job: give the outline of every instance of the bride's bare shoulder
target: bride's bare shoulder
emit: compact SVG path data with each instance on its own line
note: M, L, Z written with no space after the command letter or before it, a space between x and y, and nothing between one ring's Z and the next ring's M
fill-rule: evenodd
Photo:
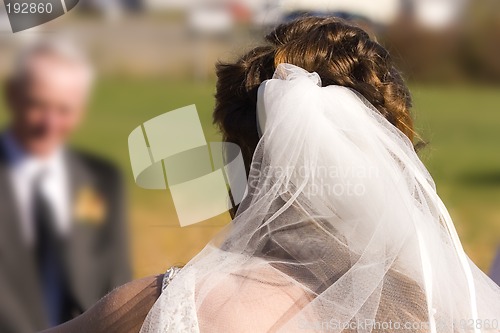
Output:
M277 330L307 304L312 299L303 290L270 265L266 264L234 272L228 275L220 276L214 275L209 277L209 281L203 282L211 285L209 293L205 295L198 313L198 317L201 331L210 331L253 332L272 332ZM199 293L204 293L202 285Z
M149 277L133 281L114 290L81 316L65 324L43 332L44 333L92 332L97 333L103 332L110 333L130 333L139 331L146 316L158 298L161 292L161 286L163 275Z

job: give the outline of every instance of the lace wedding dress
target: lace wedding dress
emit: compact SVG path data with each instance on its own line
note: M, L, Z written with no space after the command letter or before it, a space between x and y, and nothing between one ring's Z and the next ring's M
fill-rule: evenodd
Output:
M475 266L465 254L447 210L437 194L433 180L417 156L410 141L363 98L353 91L339 86L322 87L319 76L292 65L282 64L277 69L275 76L261 85L258 96L258 122L262 136L253 158L246 196L231 224L182 269L169 272L165 289L143 325L142 332L428 332L436 333L476 332L498 332L500 317L500 288Z

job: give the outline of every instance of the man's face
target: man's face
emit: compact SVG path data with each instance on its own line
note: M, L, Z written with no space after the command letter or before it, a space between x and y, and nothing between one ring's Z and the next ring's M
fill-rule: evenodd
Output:
M30 60L25 77L17 83L11 85L7 95L12 113L14 132L24 147L29 153L40 156L48 155L64 143L77 128L80 123L85 110L90 86L89 78L84 66L67 62L53 57L42 56Z

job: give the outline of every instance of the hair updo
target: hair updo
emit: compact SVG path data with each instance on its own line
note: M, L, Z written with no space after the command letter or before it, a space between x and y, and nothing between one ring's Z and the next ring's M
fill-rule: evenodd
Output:
M251 50L234 63L219 63L216 67L217 78L216 103L213 116L214 122L220 129L225 141L240 145L247 169L250 164L259 139L257 130L256 113L257 91L262 82L272 78L276 67L282 63L289 63L320 74L323 86L338 85L354 89L365 97L390 122L405 134L412 141L414 137L413 122L409 111L412 105L409 90L395 66L388 51L374 40L362 29L351 25L337 18L305 17L279 26L265 38L266 44Z

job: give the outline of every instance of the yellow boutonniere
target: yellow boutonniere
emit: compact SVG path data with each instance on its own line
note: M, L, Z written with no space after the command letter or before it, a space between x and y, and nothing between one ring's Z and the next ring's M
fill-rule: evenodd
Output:
M106 218L107 213L107 209L105 201L100 194L90 187L83 187L78 193L76 198L76 202L74 212L75 217L77 221L84 223L88 223L94 225L99 225L103 223Z

